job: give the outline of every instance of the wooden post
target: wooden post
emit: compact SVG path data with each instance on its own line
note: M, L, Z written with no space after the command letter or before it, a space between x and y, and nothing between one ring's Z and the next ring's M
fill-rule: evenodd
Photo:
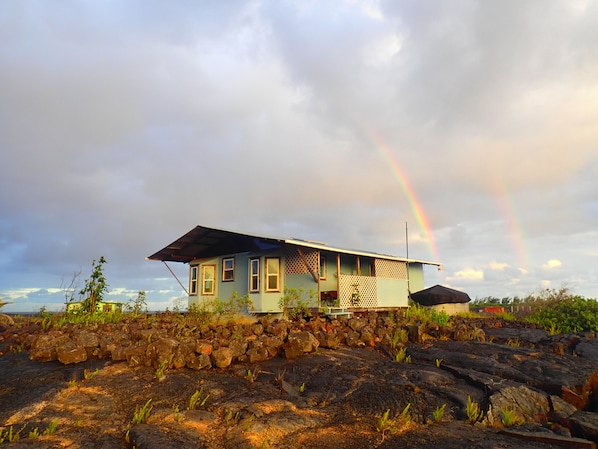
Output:
M337 296L339 304L340 305L341 292L340 291L340 284L341 268L340 253L337 253Z

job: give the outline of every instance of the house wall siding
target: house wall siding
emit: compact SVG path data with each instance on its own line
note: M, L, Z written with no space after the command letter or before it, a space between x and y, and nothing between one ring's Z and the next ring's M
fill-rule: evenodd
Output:
M408 307L408 295L407 280L403 279L399 279L377 278L378 303L377 306L382 308L399 307Z
M424 289L424 273L422 264L418 264L411 263L409 266L409 288L412 293L419 291Z
M337 257L337 253L327 252L322 252L321 254L325 259L325 265L326 279L319 279L320 292L333 291L337 291L338 289Z
M197 259L190 262L189 266L198 266L197 291L197 295L189 295L188 305L194 304L201 308L204 307L209 306L212 301L219 295L219 268L220 270L219 258L202 259ZM216 270L215 295L202 295L202 265L216 265Z
M423 264L413 263L408 266L405 262L379 259L360 258L361 275L357 275L358 270L357 257L341 254L340 275L337 266L337 252L321 252L325 257L326 279L319 279L319 259L318 251L302 248L303 258L294 247L288 247L277 251L228 255L206 259L194 260L189 264L199 266L198 295L189 295L189 304L207 306L216 299L229 300L235 292L239 296L249 295L256 313L277 313L281 311L279 304L286 288L303 290L303 300L310 300L310 291L313 291L311 307L318 307L321 292L337 291L341 307L375 308L380 307L406 307L408 303L408 290L414 292L424 289ZM278 257L280 261L280 290L276 292L265 292L265 257ZM201 295L201 269L202 265L216 265L215 295ZM260 258L260 292L249 293L249 259ZM234 281L222 282L222 269L223 259L234 257L235 263ZM356 284L359 300L357 304L353 296L356 292ZM372 264L375 276L370 276ZM316 275L319 280L314 280L312 273ZM407 269L409 276L407 280Z
M245 264L248 268L249 259L260 258L260 291L248 294L253 304L253 311L257 313L277 313L281 311L279 302L282 297L286 283L285 276L286 263L285 261L284 253L282 250L265 253L249 253ZM279 286L280 290L276 292L266 292L266 282L265 257L278 257L280 260L280 271ZM245 282L248 287L248 271L245 276Z

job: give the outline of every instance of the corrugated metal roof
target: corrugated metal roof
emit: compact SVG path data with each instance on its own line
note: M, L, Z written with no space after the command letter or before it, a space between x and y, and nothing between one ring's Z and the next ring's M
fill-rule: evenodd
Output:
M161 250L148 257L147 259L188 263L192 260L248 252L262 251L270 249L280 248L285 245L291 245L357 256L424 264L441 267L442 263L400 257L386 254L357 250L347 249L331 246L325 243L294 238L290 239L285 239L245 234L226 230L210 228L202 226L197 226L190 231Z

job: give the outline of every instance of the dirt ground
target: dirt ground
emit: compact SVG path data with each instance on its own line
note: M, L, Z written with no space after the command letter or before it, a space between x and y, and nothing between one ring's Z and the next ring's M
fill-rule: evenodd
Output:
M0 358L0 423L4 428L5 438L12 425L13 435L20 430L20 440L8 446L23 448L211 448L337 448L341 449L398 448L488 449L560 447L520 439L496 429L467 423L460 405L463 396L481 397L484 393L462 380L453 378L427 361L425 365L396 363L384 354L370 349L340 348L336 350L320 349L315 353L296 360L277 358L255 365L234 365L224 370L215 369L198 371L183 369L169 372L159 381L155 369L147 367L128 368L126 362L89 361L78 365L63 365L58 362L41 363L29 361L27 353L8 352ZM409 404L411 422L383 431L380 427L380 418L387 409L394 419ZM132 421L146 403L152 409L144 423L134 425ZM439 423L432 419L433 412L443 404L448 405ZM198 399L195 410L188 410L194 392ZM492 345L480 345L479 350L492 351Z

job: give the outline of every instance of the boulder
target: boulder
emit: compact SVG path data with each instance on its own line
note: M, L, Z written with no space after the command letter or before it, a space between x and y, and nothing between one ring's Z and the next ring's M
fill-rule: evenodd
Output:
M301 357L304 353L303 348L303 344L300 340L296 339L291 339L283 345L284 354L286 359L295 359Z
M588 439L598 444L598 414L584 411L579 411L569 417L569 419L571 424L572 432L577 436Z
M69 336L59 331L52 330L46 334L40 335L35 341L30 352L30 359L44 362L57 360L58 358L56 348L70 341Z
M186 359L186 365L187 367L195 370L208 369L212 367L212 364L210 356L206 354L200 354L198 355L188 356Z
M127 350L130 345L118 345L114 343L106 346L106 352L110 354L112 361L122 361L127 360L126 353Z
M165 338L161 338L147 345L146 354L148 360L150 360L154 368L158 368L162 363L170 361L174 358L174 354L180 342L174 338L167 337Z
M277 336L283 339L287 337L289 331L288 327L288 323L285 321L278 320L268 325L267 332L272 335Z
M235 339L228 341L228 346L232 353L233 358L237 358L244 354L246 351L248 346L248 342L245 340Z
M254 335L259 336L263 334L264 332L264 327L262 323L255 323L251 325L251 331Z
M81 347L88 348L97 348L100 344L100 339L97 334L98 333L87 331L81 331L72 336L74 341L75 341L76 345Z
M373 333L370 328L366 327L362 331L360 335L360 340L365 346L374 347L375 345L375 337Z
M340 346L340 340L336 334L332 332L317 332L315 335L319 342L321 347L325 348L336 349Z
M498 427L502 426L503 412L509 411L513 413L520 424L527 422L540 422L545 420L550 411L550 405L547 393L537 391L523 385L506 387L489 397L490 403L488 412L486 418L487 424L494 427Z
M58 359L61 363L66 364L78 363L83 362L87 360L87 352L85 348L77 345L74 342L70 341L58 347L57 346L56 351Z
M314 351L318 348L320 344L317 338L310 332L304 331L299 332L293 332L288 335L288 342L296 341L300 342L302 349L303 353L309 353Z
M348 320L348 325L353 331L358 332L364 327L368 324L368 320L361 318L357 317L353 317Z
M269 353L267 348L262 346L263 347L257 347L251 348L247 351L247 355L250 363L255 363L262 362L269 359Z
M129 367L133 367L147 365L148 367L151 363L146 354L147 344L143 344L139 346L134 346L130 347L125 350L125 356Z
M346 334L345 340L345 344L350 347L362 347L366 345L361 341L361 336L359 332L353 331L351 331Z
M194 346L188 343L182 343L174 350L174 356L172 360L173 367L177 369L184 368L182 367L186 366L188 361L196 357L194 350Z
M213 349L213 345L208 341L200 340L198 340L195 347L195 351L198 355L199 354L211 355Z
M224 368L228 367L232 363L233 355L231 350L226 347L222 347L212 352L211 358L214 365L220 368Z
M263 343L263 347L267 348L269 358L276 357L280 352L283 346L284 342L282 338L277 336L268 336L264 335L260 337L260 341Z
M575 348L576 354L582 357L594 360L598 360L598 338L594 338L590 339L583 339Z

